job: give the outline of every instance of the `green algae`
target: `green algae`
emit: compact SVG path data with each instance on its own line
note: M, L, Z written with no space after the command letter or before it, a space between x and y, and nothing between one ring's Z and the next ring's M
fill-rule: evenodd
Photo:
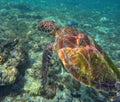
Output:
M43 87L39 81L34 79L31 77L29 77L26 82L23 89L25 90L23 91L30 93L32 95L40 95L42 88Z

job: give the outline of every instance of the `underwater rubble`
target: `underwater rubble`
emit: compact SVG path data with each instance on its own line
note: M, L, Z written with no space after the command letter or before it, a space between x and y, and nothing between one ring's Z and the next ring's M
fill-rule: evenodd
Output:
M3 102L6 101L12 101L14 100L15 102L18 101L27 101L32 102L30 101L39 102L86 102L84 101L91 102L110 102L109 99L109 94L104 92L102 93L98 91L97 90L90 87L85 86L84 84L80 83L73 78L65 69L64 70L62 65L61 65L55 64L56 63L60 63L59 59L57 62L53 60L52 62L53 64L50 68L48 72L48 77L46 87L45 85L46 91L43 90L42 79L40 75L41 73L41 67L36 65L36 67L29 68L27 69L24 77L26 81L25 82L22 91L23 89L23 92L17 95L13 98L11 96L7 97L5 97ZM52 55L56 58L57 57L56 54ZM17 83L18 85L21 83ZM38 76L39 74L39 78Z

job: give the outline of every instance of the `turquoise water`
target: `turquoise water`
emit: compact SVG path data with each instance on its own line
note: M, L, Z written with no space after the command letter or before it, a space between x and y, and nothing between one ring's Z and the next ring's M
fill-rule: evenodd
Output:
M9 14L13 16L9 19L10 18L4 18L7 14L4 14L0 16L4 19L0 22L3 24L2 22L7 22L7 20L10 21L10 19L14 19L14 18L22 20L25 18L28 20L32 19L31 15L34 16L33 19L34 22L32 23L36 23L46 18L49 18L55 20L61 24L59 25L67 25L67 22L69 25L69 21L73 22L73 26L75 26L80 29L81 29L89 34L90 34L94 39L95 37L103 48L108 51L113 60L119 60L120 55L118 45L119 47L119 42L118 40L119 36L120 16L120 12L119 8L120 4L119 5L119 0L111 0L107 1L101 0L95 0L97 1L91 0L92 1L87 0L83 1L84 0L77 0L73 1L69 0L59 0L61 1L55 0L51 0L53 1L47 0L36 0L32 1L26 0L28 1L20 0L5 0L3 1L1 0L1 7L0 5L1 11L2 13L8 12ZM105 45L104 46L104 42L109 43ZM111 54L116 51L115 55ZM117 48L113 48L116 46L117 46ZM100 38L101 39L98 39L96 38ZM28 19L26 17L27 15ZM88 26L90 27L85 27Z
M3 46L7 43L12 47L14 46L14 41L18 40L19 44L18 43L18 48L23 48L27 52L28 56L28 63L18 67L20 73L19 78L13 83L7 86L0 86L0 102L20 102L17 100L23 100L23 102L48 102L48 100L41 96L37 90L40 90L41 86L39 85L41 79L40 76L41 72L40 71L42 60L42 54L44 50L44 46L49 42L54 41L54 38L47 35L42 34L38 31L37 26L40 21L49 20L56 22L56 24L62 27L65 26L72 26L84 32L92 37L107 53L110 57L112 61L116 64L119 69L120 67L120 40L119 42L120 36L120 0L0 0L0 54L1 56ZM60 101L59 100L51 99L50 102L103 102L98 99L94 100L95 94L92 96L88 95L86 91L86 97L88 98L83 98L79 99L73 96L67 95ZM54 74L60 72L56 69L60 66L55 66L55 70ZM73 92L74 88L63 92L64 94L72 90ZM0 74L0 79L3 72L1 69ZM17 52L13 50L15 56ZM6 65L0 65L1 68ZM54 81L55 80L60 80L55 77ZM97 97L101 97L98 94L97 92ZM78 94L78 97L83 96ZM0 81L0 85L2 85L1 80ZM47 98L53 96L46 96ZM106 100L104 102L108 102L106 97ZM30 84L32 80L33 84ZM59 87L61 87L59 82ZM66 84L65 82L62 83ZM24 97L22 96L27 95ZM14 64L11 65L14 66ZM11 42L13 43L8 43ZM18 62L13 62L16 63Z

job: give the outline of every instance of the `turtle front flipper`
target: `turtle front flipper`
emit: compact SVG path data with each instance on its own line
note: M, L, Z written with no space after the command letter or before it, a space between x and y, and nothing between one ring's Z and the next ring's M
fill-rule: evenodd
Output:
M52 53L52 47L53 43L48 43L48 45L47 43L43 52L42 59L42 81L43 87L44 89L47 83L48 71L51 65Z

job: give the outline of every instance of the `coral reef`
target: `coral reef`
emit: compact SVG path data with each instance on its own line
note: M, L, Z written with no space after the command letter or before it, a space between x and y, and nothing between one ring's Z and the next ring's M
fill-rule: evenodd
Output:
M36 80L31 77L29 77L29 78L26 82L23 89L24 91L30 93L32 95L40 95L42 88L43 87L38 80Z
M4 85L2 86L13 84L16 80L19 74L18 70L14 67L12 66L8 67L6 67L4 68L2 74L1 72L1 76L0 85Z
M0 64L2 64L4 60L4 57L1 53L0 55Z
M16 47L18 46L16 46L18 41L15 40L11 41L1 40L3 41L1 45L1 49L0 47L2 55L0 56L1 58L0 73L1 73L0 76L0 85L3 86L9 85L14 83L16 80L19 74L18 67L20 65L26 62L26 57L24 57L28 55L24 55L23 51L22 50L22 49ZM5 61L4 59L5 57ZM4 64L3 62L4 60Z
M37 26L38 22L47 20L48 21L52 21L63 27L64 26L74 26L79 29L86 32L89 35L105 50L110 57L117 65L120 70L120 65L119 61L120 57L120 46L119 40L120 36L119 15L120 10L118 8L119 3L115 5L113 2L111 6L110 3L105 7L100 8L95 5L99 3L98 0L93 3L89 2L85 3L85 1L73 0L75 1L67 0L61 0L67 2L65 3L58 1L52 2L48 0L45 1L41 0L32 0L34 1L29 0L25 1L26 0L0 0L0 101L3 102L62 102L114 102L119 101L119 93L113 95L116 97L111 96L111 101L109 99L109 93L103 92L87 86L84 84L80 83L75 79L73 77L67 70L65 70L58 57L57 53L53 53L52 58L49 52L44 54L44 61L42 58L45 45L50 41L53 42L54 38L37 30ZM42 64L42 60L44 62L45 60L49 63L46 65L50 67L45 67L46 63ZM47 59L51 58L50 63ZM89 9L86 7L89 7L89 3L91 5ZM43 82L43 78L47 80ZM17 38L20 42L18 44ZM44 74L48 74L45 77ZM28 62L26 65L26 60ZM45 69L42 68L43 65ZM102 5L106 4L102 3ZM26 51L22 50L25 49Z

